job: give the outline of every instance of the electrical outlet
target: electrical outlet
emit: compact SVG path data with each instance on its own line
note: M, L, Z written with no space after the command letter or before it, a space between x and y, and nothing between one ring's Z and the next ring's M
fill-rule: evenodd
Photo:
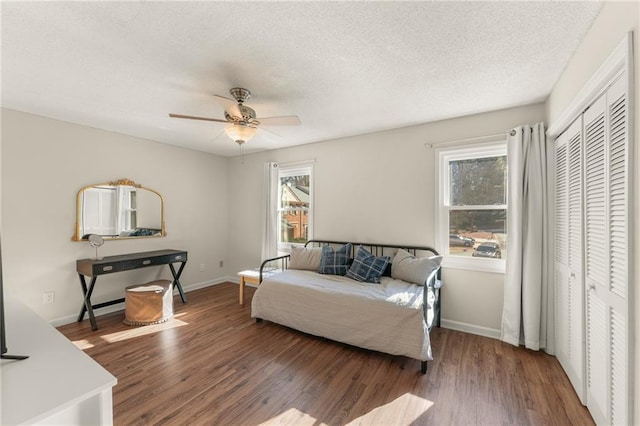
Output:
M200 272L206 271L205 270L205 264L200 264L200 269L199 267Z
M222 268L224 267L224 262L225 261L221 260L219 262L219 267Z
M51 304L55 302L55 292L51 291L52 292L44 292L43 295L43 304Z

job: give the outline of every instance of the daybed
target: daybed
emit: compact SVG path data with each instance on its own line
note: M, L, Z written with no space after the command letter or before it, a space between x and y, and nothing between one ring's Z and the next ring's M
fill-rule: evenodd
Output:
M266 260L261 267L260 283L252 299L252 316L259 322L264 319L307 333L356 346L385 353L410 357L421 361L421 371L426 374L427 362L432 359L429 332L433 325L440 326L440 255L431 247L399 246L380 244L311 240L302 247L292 247L292 254ZM263 276L262 272L273 265L276 261L283 272Z

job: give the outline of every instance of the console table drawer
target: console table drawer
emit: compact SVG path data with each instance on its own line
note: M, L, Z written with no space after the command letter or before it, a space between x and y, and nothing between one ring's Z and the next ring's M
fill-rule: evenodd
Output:
M183 253L172 255L170 255L170 262L183 262L187 260L187 253L185 252Z
M87 276L95 276L113 273L122 271L122 266L120 262L103 262L97 263L85 262L77 261L77 271Z
M94 265L93 270L94 268L94 273L95 275L111 273L116 272L118 272L122 270L121 264L119 263L108 263L106 264L102 264Z
M130 260L122 262L122 269L123 271L141 268L158 265L164 265L168 263L167 260L169 259L165 256L160 257L150 257Z

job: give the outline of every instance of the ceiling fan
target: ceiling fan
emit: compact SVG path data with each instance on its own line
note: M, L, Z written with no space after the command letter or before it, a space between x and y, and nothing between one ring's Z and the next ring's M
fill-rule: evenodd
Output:
M234 97L235 101L222 96L214 95L214 97L225 109L224 119L212 118L170 113L169 116L173 118L177 118L228 123L224 130L227 135L239 145L243 144L251 139L259 128L265 130L259 126L265 125L268 126L296 126L301 124L299 117L294 115L259 118L256 118L255 110L243 104L251 97L251 93L248 89L236 87L229 90L230 94Z

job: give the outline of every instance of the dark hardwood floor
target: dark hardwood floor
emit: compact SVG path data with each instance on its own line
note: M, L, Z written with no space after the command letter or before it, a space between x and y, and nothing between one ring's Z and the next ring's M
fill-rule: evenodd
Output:
M249 425L270 424L319 425L323 424L428 425L491 425L508 424L537 425L593 425L589 412L581 404L555 357L509 345L496 340L445 329L434 329L431 337L434 358L426 375L419 374L420 361L364 350L311 336L265 321L259 324L249 317L254 288L248 288L246 306L238 305L238 285L227 283L188 293L187 305L175 298L175 317L166 323L143 327L130 327L122 324L123 312L98 317L99 330L92 332L88 321L61 326L59 330L119 379L113 392L114 424Z

